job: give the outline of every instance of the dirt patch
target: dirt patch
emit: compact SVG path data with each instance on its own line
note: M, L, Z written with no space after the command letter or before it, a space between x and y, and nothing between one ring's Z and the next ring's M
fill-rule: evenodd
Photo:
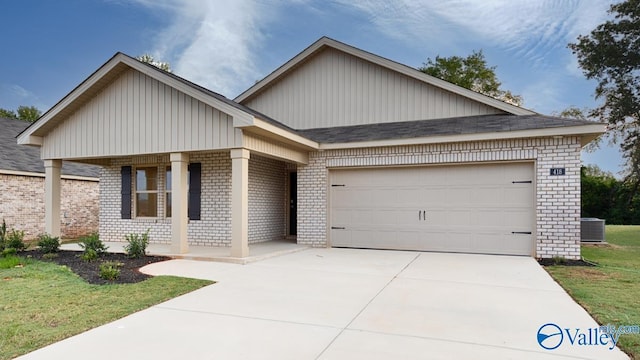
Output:
M584 268L580 269L576 269L571 272L571 276L576 279L580 279L590 281L605 280L614 278L612 276L601 271L593 268Z
M592 267L597 265L590 263L583 260L558 259L554 258L542 258L537 260L541 266L581 266Z
M101 256L100 258L90 262L85 261L80 258L81 252L75 251L68 251L62 250L57 253L57 256L51 259L43 259L43 253L37 249L20 254L23 256L43 261L52 262L69 267L72 271L91 284L114 284L137 283L152 277L138 271L140 268L152 263L170 260L168 257L154 256L147 256L136 259L132 259L121 253L108 253ZM113 281L108 281L101 278L99 270L100 264L105 261L114 261L122 264L119 277Z

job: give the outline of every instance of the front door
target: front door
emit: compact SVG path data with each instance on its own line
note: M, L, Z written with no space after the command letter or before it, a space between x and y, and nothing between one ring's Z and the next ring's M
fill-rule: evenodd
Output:
M289 181L289 216L289 234L287 235L293 236L297 235L297 173L291 171Z

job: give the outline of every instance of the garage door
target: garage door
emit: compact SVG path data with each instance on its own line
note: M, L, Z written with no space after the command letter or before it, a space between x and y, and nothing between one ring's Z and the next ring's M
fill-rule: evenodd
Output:
M534 172L532 163L509 163L505 164L470 165L425 167L334 170L330 172L330 240L333 247L370 248L520 255L534 255Z

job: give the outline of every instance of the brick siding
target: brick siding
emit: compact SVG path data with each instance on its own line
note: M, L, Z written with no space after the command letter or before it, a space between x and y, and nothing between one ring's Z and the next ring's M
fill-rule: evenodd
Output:
M9 228L25 231L25 240L32 240L45 231L44 216L45 212L44 205L44 175L38 176L0 174L0 223L4 218ZM61 181L61 238L76 238L98 230L98 210L99 186L97 181L63 179Z
M580 139L576 137L566 137L561 139L548 138L504 140L442 144L401 146L338 150L329 150L311 153L308 166L298 166L298 243L320 247L327 246L328 177L330 168L360 167L400 165L474 163L525 160L536 161L536 256L544 258L559 256L571 259L579 259L580 252ZM550 176L550 170L553 166L566 168L566 176Z
M231 160L228 152L190 153L189 162L198 162L202 163L201 182L201 220L190 220L188 226L188 241L190 245L211 246L231 246ZM164 218L164 196L158 195L158 218L121 219L120 211L121 205L120 189L121 185L120 166L158 166L161 173L158 189L164 189L164 170L170 163L167 155L117 159L113 160L111 166L105 167L101 173L100 234L103 241L123 241L128 233L141 233L150 230L150 240L154 243L171 243L171 218ZM285 170L284 163L252 154L249 163L249 243L253 243L283 238L284 234Z

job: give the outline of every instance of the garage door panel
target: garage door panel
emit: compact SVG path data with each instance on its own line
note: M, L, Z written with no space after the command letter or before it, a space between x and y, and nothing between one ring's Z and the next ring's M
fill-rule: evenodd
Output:
M533 235L514 235L513 232L521 233L534 232L534 197L533 180L534 172L532 163L504 164L373 169L336 170L331 172L332 184L340 183L341 187L331 187L331 226L338 224L345 229L331 230L331 245L336 246L361 247L389 249L441 251L502 254L533 255Z

